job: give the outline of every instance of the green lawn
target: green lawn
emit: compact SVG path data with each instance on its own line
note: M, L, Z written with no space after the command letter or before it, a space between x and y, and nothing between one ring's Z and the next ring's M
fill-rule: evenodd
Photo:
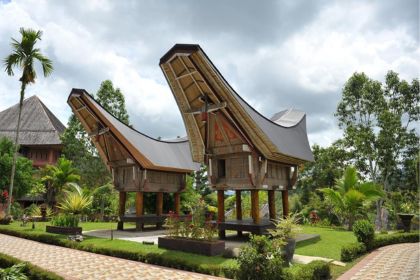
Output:
M356 242L356 239L353 232L339 229L335 229L324 227L306 226L302 226L303 233L320 234L320 240L316 241L305 241L301 242L297 245L296 252L297 254L311 256L317 256L335 259L336 260L340 260L340 254L342 246L349 243Z
M165 256L172 259L179 259L186 260L192 263L205 266L208 265L212 266L215 265L231 266L236 264L236 260L215 256L217 257L211 257L175 251L158 248L158 245L146 245L136 242L116 239L112 240L104 238L85 236L82 245L93 246L96 248L117 249L129 252L137 252L154 253ZM50 223L46 222L37 222L34 230L29 222L26 227L21 227L19 222L14 222L9 225L0 225L0 229L7 229L17 231L22 231L29 234L37 234L41 233L43 234L52 235L61 239L67 239L67 236L48 233L47 234L44 227ZM78 224L83 228L84 231L98 229L110 229L111 227L116 230L116 223L87 222Z

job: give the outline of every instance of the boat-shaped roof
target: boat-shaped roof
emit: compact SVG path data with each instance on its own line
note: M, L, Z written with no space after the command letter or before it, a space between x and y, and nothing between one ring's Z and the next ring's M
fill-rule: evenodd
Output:
M170 171L185 172L189 172L199 169L199 164L192 162L191 155L188 139L176 139L169 141L158 140L138 131L119 120L105 109L89 94L83 89L73 89L69 95L68 102L88 133L100 133L101 130L109 132L116 141L126 149L133 159L137 161L142 167L146 169ZM102 155L106 154L106 149L105 145L96 145L98 149L102 149Z
M196 96L207 96L211 103L218 104L225 102L225 106L220 109L231 120L238 125L255 148L261 152L267 159L293 164L298 164L313 160L313 155L308 141L306 127L306 116L304 112L291 109L279 112L269 119L262 115L249 104L231 87L199 45L183 44L177 44L166 53L160 60L160 65L165 75L180 109L187 129L187 133L191 143L194 160L202 162L204 157L204 140L200 131L202 127L197 118L188 113L195 107L200 106L199 100Z

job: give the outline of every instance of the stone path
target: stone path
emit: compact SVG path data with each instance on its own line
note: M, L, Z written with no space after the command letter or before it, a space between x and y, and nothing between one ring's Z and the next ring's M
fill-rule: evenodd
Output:
M371 253L351 269L337 279L339 280L386 280L409 280L420 279L420 252L419 247L420 243L406 243L393 245L380 248Z
M165 280L190 279L194 280L213 279L222 279L205 275L161 267L107 256L90 253L72 249L50 245L6 235L0 234L0 252L31 263L42 268L53 272L67 279L81 279L85 280L92 279L110 279L114 280L123 279Z

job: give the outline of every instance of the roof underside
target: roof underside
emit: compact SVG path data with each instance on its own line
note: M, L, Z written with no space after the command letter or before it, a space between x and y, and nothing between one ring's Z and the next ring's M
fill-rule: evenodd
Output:
M109 165L113 162L124 160L130 158L138 162L140 166L146 169L186 172L190 172L199 168L199 165L193 162L191 158L188 140L182 140L178 139L172 142L154 139L137 131L123 123L107 111L88 94L85 90L77 89L73 89L69 97L68 102L88 133L92 134L102 130L104 133L99 133L98 138L94 142L105 162Z
M65 127L41 101L36 95L24 100L21 115L21 123L18 143L22 145L34 146L39 145L61 145L60 135L64 132ZM14 141L15 137L19 110L19 104L16 104L0 113L0 137L6 137Z
M224 115L242 131L251 144L267 158L276 161L293 164L299 164L314 159L308 142L306 128L306 118L304 113L296 110L286 110L275 115L272 120L265 118L240 97L230 86L204 52L198 45L175 45L160 61L160 65L165 75L180 109L186 126L188 135L191 142L194 161L204 162L204 142L205 128L199 115L189 113L197 108L203 108L204 104L203 97L207 96L210 104L226 104L220 108Z

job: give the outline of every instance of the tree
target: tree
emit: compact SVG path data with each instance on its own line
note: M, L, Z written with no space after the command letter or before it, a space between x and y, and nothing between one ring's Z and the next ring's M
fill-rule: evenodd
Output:
M321 189L327 200L331 202L338 217L342 217L348 224L348 229L352 230L353 224L357 218L364 216L364 206L368 203L384 196L383 192L379 186L373 182L360 182L355 167L348 167L345 171L343 177L336 181L334 188L325 188Z
M19 187L13 189L13 196L21 196L26 194L31 188L33 184L33 175L34 171L32 166L32 162L28 159L22 156L18 156L16 162L16 170L14 182ZM4 186L10 186L10 179L9 175L12 169L13 159L15 151L15 146L12 141L6 138L0 138L0 192Z
M301 202L306 205L309 201L310 197L317 189L325 187L330 187L334 186L336 178L341 177L346 167L349 163L349 155L346 151L341 140L338 140L328 147L323 148L315 144L311 147L314 155L314 161L305 163L300 170L298 183L297 184L297 189L300 195Z
M129 117L126 109L124 96L119 88L114 88L112 81L108 80L104 80L101 84L99 89L96 95L98 103L102 106L109 112L125 124L129 125Z
M419 151L418 146L419 136L415 129L412 125L420 119L420 106L419 79L414 79L411 84L399 78L397 73L391 71L387 73L384 85L367 77L364 73L355 73L347 82L344 87L342 97L335 114L338 118L340 128L344 128L344 143L351 153L355 164L369 179L382 184L387 192L398 185L391 186L392 178L404 165L404 161L409 157L415 161ZM410 167L409 161L405 166Z
M207 172L207 168L203 163L200 167L200 169L194 172L194 183L196 191L204 198L210 194L212 193L212 191L209 186L208 181Z
M77 174L77 170L73 166L72 162L64 157L60 157L55 165L48 165L41 171L44 175L41 180L46 183L47 195L47 203L52 205L56 196L64 187L70 183L75 183L79 181L81 177Z
M418 189L414 175L418 167L419 137L414 125L420 118L420 103L419 80L414 78L411 84L404 80L400 80L397 73L389 71L385 78L385 85L368 77L363 73L354 73L344 86L342 98L337 108L336 115L338 119L340 128L344 128L344 143L351 153L356 167L360 170L371 180L384 186L386 192L400 187L401 183L407 188ZM378 201L376 224L378 228L382 228L381 211L382 201Z
M15 141L16 145L13 158L9 191L10 195L8 200L7 215L10 211L15 176L18 145L21 118L21 114L26 87L31 83L35 83L36 73L34 66L37 60L41 63L43 73L45 77L51 74L53 70L52 61L42 54L39 48L35 48L35 44L42 38L42 31L37 31L29 29L20 28L20 33L22 37L20 42L12 38L12 53L4 59L5 70L9 76L14 76L13 68L18 67L22 70L22 75L19 80L21 83L18 119L17 124Z

